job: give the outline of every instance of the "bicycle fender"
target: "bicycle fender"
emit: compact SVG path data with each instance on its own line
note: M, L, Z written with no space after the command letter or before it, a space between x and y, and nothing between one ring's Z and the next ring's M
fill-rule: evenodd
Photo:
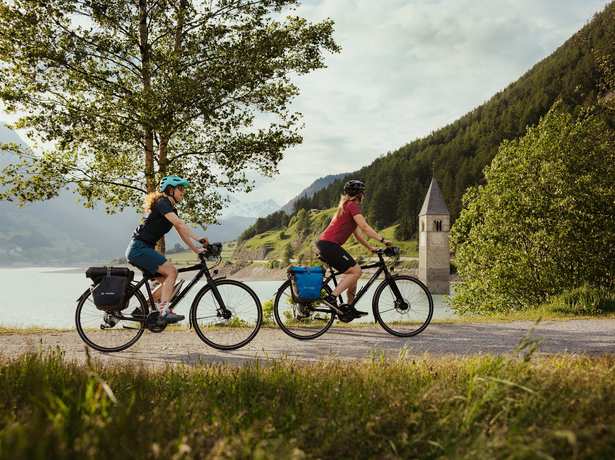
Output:
M88 290L87 290L79 296L76 300L78 302L85 298L90 292L89 288Z

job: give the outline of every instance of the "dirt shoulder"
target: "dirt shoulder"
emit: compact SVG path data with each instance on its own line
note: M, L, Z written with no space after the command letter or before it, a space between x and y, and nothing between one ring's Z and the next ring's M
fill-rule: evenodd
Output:
M498 323L433 324L417 337L404 339L391 336L378 327L350 328L333 328L320 338L312 341L299 341L286 336L279 328L263 328L252 342L240 350L224 352L208 347L191 330L169 331L158 334L148 332L129 350L113 354L91 353L93 357L108 363L141 365L159 367L168 365L224 362L231 364L241 365L278 358L285 358L303 362L312 362L331 357L347 360L363 360L375 355L416 357L425 354L432 355L519 354L518 345L528 339L538 346L537 354L598 354L615 353L615 320L592 320L545 321L537 325L529 321ZM65 353L67 359L86 362L85 346L75 331L30 331L23 333L14 331L0 333L0 354L10 358L26 352L59 348Z

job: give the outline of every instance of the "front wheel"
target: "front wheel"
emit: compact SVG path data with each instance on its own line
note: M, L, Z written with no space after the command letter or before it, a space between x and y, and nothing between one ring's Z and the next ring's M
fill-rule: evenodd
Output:
M402 275L396 275L380 283L375 292L373 299L373 312L376 320L388 333L400 337L410 337L421 333L429 324L433 315L433 299L427 287L420 281L414 277Z
M202 288L195 297L190 312L190 321L200 339L213 348L224 350L232 350L240 348L247 344L255 337L259 330L262 322L262 308L259 300L253 290L243 283L232 280L216 280ZM218 294L214 290L214 285Z

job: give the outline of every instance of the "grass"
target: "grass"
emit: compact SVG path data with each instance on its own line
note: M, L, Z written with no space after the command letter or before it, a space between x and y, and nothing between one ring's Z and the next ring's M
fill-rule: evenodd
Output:
M104 367L91 363L86 367L64 361L60 352L43 355L29 354L0 364L0 459L101 458L208 458L212 459L395 458L611 458L615 457L615 357L595 358L562 356L536 360L529 354L519 358L490 357L386 360L377 355L362 364L331 361L302 366L289 361L276 361L239 368L223 365L168 368L158 372L132 367Z
M544 303L535 307L516 311L500 312L487 311L482 313L466 314L454 319L454 321L475 322L498 321L534 320L543 319L563 320L576 319L615 319L615 291L606 287L592 287L585 285L571 290L565 291L558 295L553 296Z

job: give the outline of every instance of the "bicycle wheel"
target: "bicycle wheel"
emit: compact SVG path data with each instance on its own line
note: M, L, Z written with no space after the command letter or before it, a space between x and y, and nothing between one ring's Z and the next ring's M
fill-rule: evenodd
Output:
M91 347L102 352L116 352L124 350L130 347L140 338L144 331L144 312L148 311L147 303L141 292L133 289L127 302L127 307L120 312L107 313L98 309L93 302L89 288L80 297L77 305L75 317L77 331L82 340Z
M433 315L433 299L427 287L417 279L410 276L396 275L390 279L383 281L377 288L373 298L373 310L375 318L380 325L390 334L401 337L409 337L419 334L427 327ZM395 296L395 286L402 298Z
M286 334L294 338L302 340L314 339L322 335L330 328L334 321L335 317L335 312L323 302L317 301L307 305L299 305L294 302L291 290L292 289L290 280L287 280L280 288L277 293L274 302L274 315L277 323ZM323 286L323 294L327 295L332 292L329 286Z
M196 295L190 310L190 321L200 339L212 347L222 350L233 350L244 346L252 340L259 331L262 321L262 309L259 299L251 288L241 282L225 279L214 281L226 309L231 315L226 315L222 307L216 299L211 285L204 286Z

